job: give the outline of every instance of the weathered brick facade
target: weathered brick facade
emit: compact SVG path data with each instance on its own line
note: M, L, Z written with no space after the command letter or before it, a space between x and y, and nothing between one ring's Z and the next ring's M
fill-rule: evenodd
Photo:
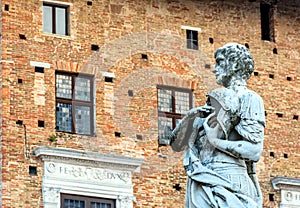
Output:
M43 162L32 153L33 149L39 146L61 147L128 156L145 159L140 172L133 175L134 207L148 208L159 207L183 207L186 177L182 165L182 153L175 153L168 147L158 145L157 85L167 85L192 89L195 97L195 106L204 105L207 91L215 87L215 78L211 71L214 63L213 52L219 47L229 42L247 43L255 61L255 73L247 85L263 98L265 104L267 124L263 154L258 164L257 170L264 197L264 207L278 207L280 202L280 194L272 188L270 181L273 177L280 176L299 178L300 148L299 144L300 134L299 116L300 112L300 65L300 4L297 0L278 1L275 7L274 25L275 29L275 42L261 40L260 11L260 2L243 0L221 1L200 0L175 1L154 0L150 1L127 0L93 0L88 2L81 0L60 0L56 2L69 2L70 36L65 36L43 33L42 8L43 0L3 0L1 7L2 12L1 51L1 103L2 207L43 207L42 186ZM56 132L55 107L55 70L93 74L95 78L95 110L96 136L92 137L65 133ZM198 32L199 50L186 49L186 32L181 26L189 26L202 29ZM49 67L44 67L44 73L35 72L34 62L47 63ZM105 73L113 73L113 82L105 82ZM37 175L29 174L29 166L37 167ZM99 50L95 51L91 49L91 45L99 45ZM38 127L38 121L44 121L44 127ZM270 200L270 195L274 194L274 201ZM128 95L131 89L132 96Z

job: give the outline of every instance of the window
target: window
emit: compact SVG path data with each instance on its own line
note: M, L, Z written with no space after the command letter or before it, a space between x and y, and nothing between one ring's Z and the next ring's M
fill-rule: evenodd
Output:
M76 195L65 194L61 194L61 208L115 208L115 200L110 199L98 198L92 197L88 197Z
M68 18L69 11L69 7L60 5L44 3L43 6L43 32L48 33L64 35L69 35L68 26L69 28L68 23L69 16Z
M192 107L192 100L193 95L192 90L188 89L172 87L168 86L157 86L158 92L158 124L159 144L162 145L167 144L167 140L169 135L183 117Z
M275 42L274 31L274 6L270 3L263 3L263 1L260 5L261 19L261 36L262 40L265 40Z
M192 30L188 30L187 28L186 32L187 44L187 48L191 49L198 50L198 31Z
M66 132L81 134L90 135L94 134L94 123L93 116L94 118L93 105L93 77L89 75L77 74L71 74L67 73L57 72L56 75L56 130Z

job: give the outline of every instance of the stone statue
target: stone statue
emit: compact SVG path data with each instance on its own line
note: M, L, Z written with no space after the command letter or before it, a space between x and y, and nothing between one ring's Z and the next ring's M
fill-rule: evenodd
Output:
M265 121L265 113L262 99L258 94L246 88L246 83L254 69L254 63L251 55L248 49L242 45L235 43L228 43L214 52L216 63L213 71L216 76L216 83L225 87L212 90L208 95L206 105L190 110L173 131L169 137L171 146L174 151L184 151L184 165L187 176L188 176L185 205L186 208L244 208L262 208L262 196L258 182L255 169L255 164L259 159L263 149L263 144Z

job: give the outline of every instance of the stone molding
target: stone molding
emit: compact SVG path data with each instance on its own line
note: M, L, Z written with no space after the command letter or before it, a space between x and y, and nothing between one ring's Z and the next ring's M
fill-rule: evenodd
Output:
M107 166L112 167L118 167L119 169L132 171L135 172L139 172L141 164L143 163L144 159L139 158L135 158L124 156L107 154L95 152L80 150L65 148L58 148L45 146L41 146L34 149L34 154L39 157L44 161L54 161L52 160L61 161L65 161L76 160L77 163L82 164L89 164L95 166L95 165L103 167Z
M271 181L272 185L275 190L288 189L292 189L299 190L300 186L300 178L292 178L286 177L278 176L276 177L271 179Z

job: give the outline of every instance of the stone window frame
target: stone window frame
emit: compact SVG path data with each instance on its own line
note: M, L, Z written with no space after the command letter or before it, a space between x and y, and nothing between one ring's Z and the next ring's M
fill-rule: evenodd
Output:
M104 204L110 205L109 208L114 208L116 207L115 202L116 204L116 200L115 199L111 199L94 197L78 195L62 193L60 193L61 203L61 207L69 207L65 205L65 200L80 201L84 203L82 208L92 208L91 203L97 203L98 205L101 204L103 205ZM81 206L79 207L81 208Z
M64 2L48 0L47 1L43 1L42 9L43 15L43 29L43 33L48 34L58 35L62 36L66 36L66 37L70 36L70 6L73 4ZM65 9L65 32L64 34L60 34L56 32L56 12L56 8L60 8ZM47 32L44 31L44 6L48 6L52 7L52 31L51 33Z
M157 98L158 118L158 137L159 143L160 145L164 145L168 144L167 137L176 126L176 123L185 116L185 113L176 113L176 98L175 93L178 92L188 93L189 101L188 100L189 111L193 106L193 90L188 88L183 88L171 86L163 85L157 85ZM162 90L171 91L172 97L172 112L168 111L161 111L160 108L159 94L159 90ZM160 118L171 118L172 120L172 128L170 129L165 129L163 134L161 137L160 128L161 130Z
M93 152L85 150L79 150L67 148L61 148L46 146L40 146L32 150L33 154L43 162L42 180L42 196L44 208L59 208L61 204L61 194L79 195L82 196L100 198L110 199L115 201L115 208L133 208L133 201L136 200L133 191L133 185L132 178L134 173L137 174L140 172L141 166L144 162L144 158L136 158L128 156L116 155L98 152ZM121 177L103 177L105 173L108 176L113 173L120 174Z
M277 176L273 178L272 177L271 182L272 186L275 191L280 191L281 198L280 201L280 208L294 208L299 207L300 203L300 179L298 178L293 178L281 176Z
M94 75L87 74L81 73L75 73L60 71L56 71L55 74L55 84L56 86L56 81L57 75L71 76L72 80L72 97L71 99L60 97L57 96L57 89L55 89L56 107L57 108L57 104L57 103L61 103L68 104L72 105L72 130L70 131L59 130L57 124L57 110L56 108L56 131L58 132L62 132L78 134L84 135L95 136L95 88L94 84L95 80ZM76 120L75 107L77 106L85 106L90 107L90 133L80 133L76 132ZM90 101L86 101L78 100L75 99L75 79L78 78L84 78L89 80L90 82Z

